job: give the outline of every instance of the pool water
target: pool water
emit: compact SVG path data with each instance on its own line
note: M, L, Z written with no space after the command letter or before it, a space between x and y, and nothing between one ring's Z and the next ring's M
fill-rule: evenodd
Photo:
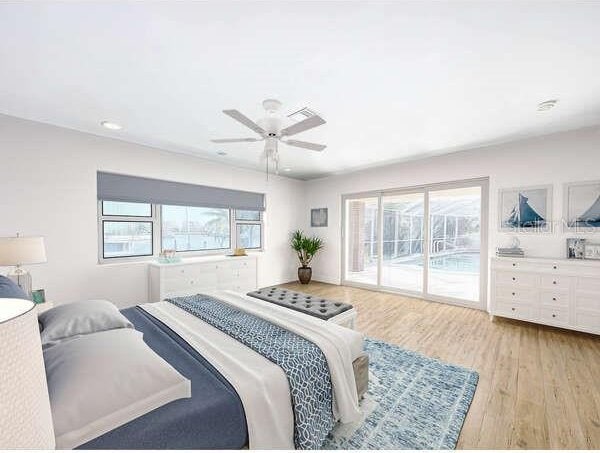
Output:
M478 253L459 252L430 258L430 268L432 269L456 272L478 273L480 269L480 254ZM423 265L423 257L419 257L415 259L394 263L398 265L416 265L422 267Z

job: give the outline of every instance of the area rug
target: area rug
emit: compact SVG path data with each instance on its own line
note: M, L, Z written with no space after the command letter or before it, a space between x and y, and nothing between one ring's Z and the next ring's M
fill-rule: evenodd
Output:
M478 372L439 361L385 342L367 338L365 342L365 348L370 357L369 391L361 403L362 420L354 424L338 425L323 444L322 449L455 449L462 426L475 392L478 380Z

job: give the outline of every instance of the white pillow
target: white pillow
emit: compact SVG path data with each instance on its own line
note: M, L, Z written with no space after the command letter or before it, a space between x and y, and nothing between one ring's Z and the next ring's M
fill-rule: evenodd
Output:
M174 400L191 397L191 383L143 342L141 333L133 329L116 329L66 339L45 350L44 356L57 450L74 448Z
M42 325L41 334L42 346L47 347L66 338L102 331L121 328L133 328L132 323L123 315L119 311L115 305L105 300L86 300L57 306L40 314L38 318Z

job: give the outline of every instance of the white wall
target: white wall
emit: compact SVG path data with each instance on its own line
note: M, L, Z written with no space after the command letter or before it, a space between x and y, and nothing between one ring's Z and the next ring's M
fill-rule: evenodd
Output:
M17 231L25 235L42 235L46 237L48 263L30 267L36 288L46 288L48 299L63 302L95 297L108 298L123 306L147 301L147 264L138 263L99 265L97 259L96 171L101 170L266 193L268 208L266 214L266 249L259 260L259 285L264 286L295 279L297 262L288 245L288 232L299 227L325 238L327 248L314 261L314 279L339 284L341 244L340 242L341 195L371 190L395 188L480 177L490 177L490 218L489 247L492 254L496 246L509 241L509 235L497 232L497 194L500 187L554 184L554 218L562 216L563 182L600 179L600 128L590 128L405 163L398 164L305 182L272 176L267 184L264 173L230 167L226 165L43 124L0 115L0 236L13 236ZM552 234L520 235L523 246L531 256L563 257L565 252L565 238L571 235L556 231ZM329 228L310 228L309 209L329 207Z
M303 182L274 176L267 182L264 173L236 168L218 163L43 124L0 115L0 236L12 236L16 233L45 236L48 260L46 264L30 266L35 288L45 288L48 299L64 303L86 298L108 298L123 307L147 301L147 264L138 263L98 265L97 234L96 171L102 170L149 177L267 193L265 252L259 257L259 285L265 286L295 279L296 260L288 245L288 234L301 223L298 206L303 206ZM0 274L8 270L0 268Z
M489 244L490 256L494 255L496 246L510 243L510 235L498 232L497 207L498 190L502 188L554 184L553 204L554 220L562 217L563 183L586 180L600 180L600 128L587 128L578 130L436 157L405 163L401 163L308 182L306 188L305 231L325 238L326 248L314 262L314 279L339 284L341 277L341 241L340 237L341 221L341 195L380 189L400 188L432 183L483 177L490 178L489 229ZM566 253L565 239L574 234L564 233L559 229L550 234L518 234L522 246L528 255L543 257L564 257ZM310 228L309 208L329 207L329 226L325 228Z

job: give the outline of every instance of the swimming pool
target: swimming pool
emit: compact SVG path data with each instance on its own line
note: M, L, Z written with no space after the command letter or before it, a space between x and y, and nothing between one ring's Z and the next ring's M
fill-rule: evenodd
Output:
M458 252L455 253L432 257L430 259L430 269L443 270L453 272L458 272L479 273L480 267L480 254L476 252ZM422 268L423 264L423 257L420 257L412 259L399 261L394 262L394 265L400 266L405 265L416 265Z

